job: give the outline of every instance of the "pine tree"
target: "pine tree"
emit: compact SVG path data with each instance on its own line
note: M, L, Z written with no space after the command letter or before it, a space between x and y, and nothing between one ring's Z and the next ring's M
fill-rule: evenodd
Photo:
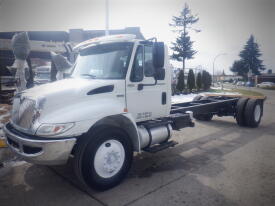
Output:
M192 69L190 69L188 75L187 80L187 84L188 88L190 91L191 92L193 91L191 90L195 88L195 77L194 73Z
M236 73L241 76L246 80L247 80L247 74L249 70L249 68L245 66L245 65L244 61L240 60L236 60L236 62L235 60L231 68L229 69L233 72Z
M180 70L178 78L178 80L177 84L176 89L181 92L185 89L184 74L182 70Z
M198 92L202 87L202 78L201 73L200 71L197 75L196 80L196 84Z
M174 22L173 23L169 25L173 27L177 30L173 30L179 33L179 35L174 43L173 41L171 49L174 51L171 57L176 60L182 62L183 66L183 72L185 69L185 61L186 59L190 59L194 58L192 57L198 52L193 49L192 50L193 43L194 42L190 40L190 36L188 34L188 29L190 30L191 29L197 32L201 31L193 28L192 29L192 25L196 23L199 19L196 15L192 15L188 5L185 2L185 5L179 16L173 16L172 21Z
M251 71L254 75L260 74L261 71L265 70L265 66L262 63L264 62L259 58L263 55L260 51L258 43L256 43L253 35L251 35L243 49L240 53L239 55L241 59L239 60L234 61L232 66L230 69L231 71L240 75L246 80L248 79L248 72Z
M265 68L263 64L263 61L259 58L263 55L262 54L260 51L258 43L255 42L254 37L255 36L251 35L243 49L240 53L239 55L241 58L241 62L242 60L244 64L244 68L242 69L250 71L256 75L261 73L259 72L265 70Z

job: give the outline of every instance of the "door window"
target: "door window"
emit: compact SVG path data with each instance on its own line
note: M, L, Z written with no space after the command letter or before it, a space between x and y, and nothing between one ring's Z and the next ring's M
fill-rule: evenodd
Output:
M131 78L130 78L132 82L139 82L143 80L143 67L144 63L143 56L143 46L138 46L135 57L132 70L131 73Z
M153 60L153 51L152 46L149 46L145 45L144 48L144 63L145 61L144 66L144 73L145 77L153 77L154 75L154 73L155 69L154 71Z

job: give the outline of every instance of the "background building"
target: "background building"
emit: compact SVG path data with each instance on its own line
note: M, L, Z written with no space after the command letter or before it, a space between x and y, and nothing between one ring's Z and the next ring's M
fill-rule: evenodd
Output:
M68 32L64 31L28 31L31 47L31 52L29 56L32 66L38 66L45 65L50 59L50 52L53 51L57 53L67 53L67 43L74 45L80 42L93 38L103 36L105 35L105 30L92 30L74 29L70 29ZM14 61L14 57L11 46L11 40L13 36L16 32L0 32L0 70L7 67L12 65ZM109 30L110 35L119 34L134 34L140 39L145 39L139 27L126 27L125 29L115 30Z

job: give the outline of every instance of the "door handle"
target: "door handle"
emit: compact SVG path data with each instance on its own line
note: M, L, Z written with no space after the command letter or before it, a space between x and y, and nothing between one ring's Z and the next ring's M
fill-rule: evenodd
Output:
M162 105L165 105L167 101L167 99L166 92L162 92L162 98L161 102L162 100Z
M124 97L124 94L117 94L116 97Z
M135 84L129 84L126 86L131 87L135 87Z

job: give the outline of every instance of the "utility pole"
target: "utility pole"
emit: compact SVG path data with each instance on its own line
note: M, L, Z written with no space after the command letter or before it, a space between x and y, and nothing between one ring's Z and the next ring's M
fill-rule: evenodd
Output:
M186 39L186 15L184 12L184 21L183 28L184 32L183 33L184 39ZM185 61L186 57L183 57L183 74L185 71ZM186 6L185 7L186 9Z
M214 87L214 82L215 68L215 62L218 57L224 55L228 55L225 53L221 53L217 55L216 55L213 61L213 75L212 73L213 77L212 80L212 84Z
M105 10L106 14L105 19L105 36L109 35L109 0L105 0Z

